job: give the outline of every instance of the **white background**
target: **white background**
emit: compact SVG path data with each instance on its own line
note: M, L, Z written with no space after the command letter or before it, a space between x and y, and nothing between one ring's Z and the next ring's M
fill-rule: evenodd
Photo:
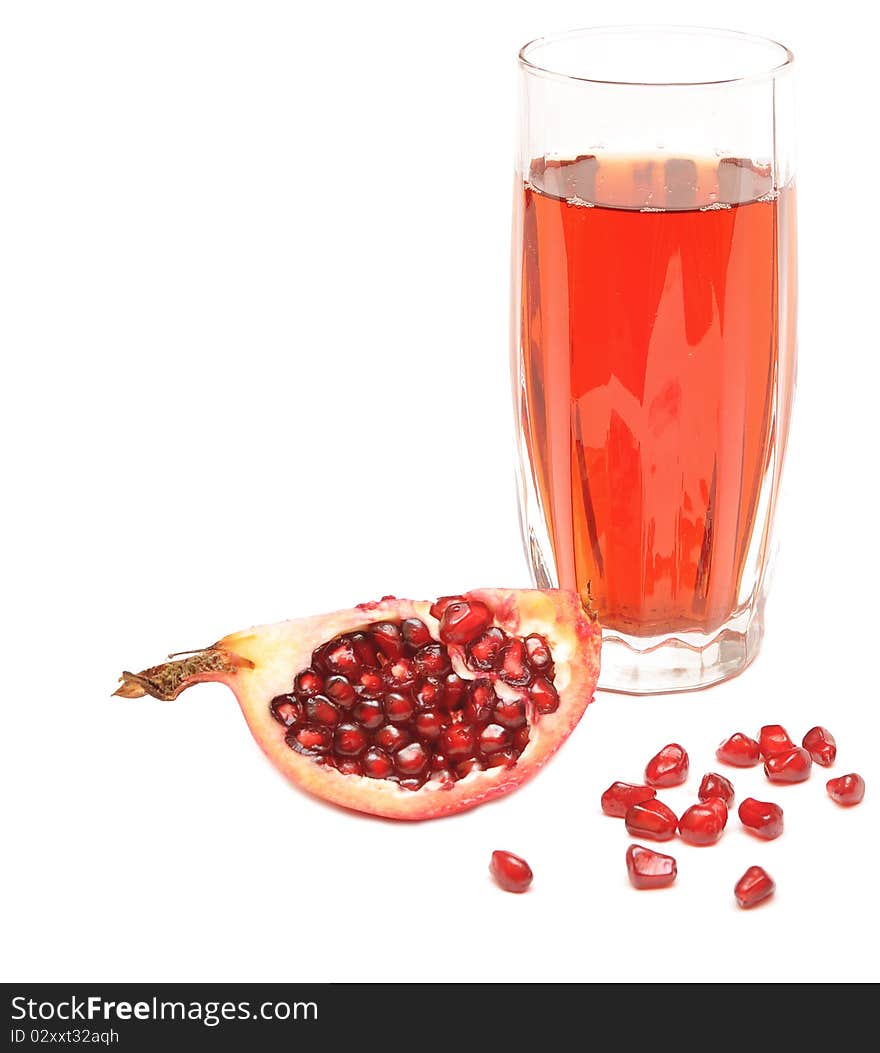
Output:
M481 585L528 585L515 511L507 370L510 191L517 46L538 34L611 19L657 21L657 5L634 1L619 9L552 0L495 4L84 2L6 2L0 25L0 305L4 474L3 666L4 980L154 981L413 980L876 980L878 774L876 433L877 393L876 44L855 3L816 5L744 0L715 14L700 2L663 4L669 23L714 21L783 39L798 53L802 296L800 376L765 653L741 679L704 693L642 700L601 694L553 765L518 795L451 820L405 826L342 813L301 795L272 770L250 737L230 693L206 686L171 704L110 700L118 674L248 625L342 607L386 593L426 597ZM600 815L599 794L614 778L637 779L648 756L672 739L691 750L693 778L666 798L678 809L691 799L721 737L777 720L798 736L816 722L831 727L841 748L836 772L861 771L869 784L865 804L847 812L828 801L820 768L806 785L775 790L788 826L779 842L758 844L733 823L715 849L674 845L681 877L671 891L638 894L625 881L623 824ZM528 896L506 896L490 884L485 867L496 846L524 853L537 874ZM775 901L749 914L733 906L733 882L750 863L764 863L779 884ZM734 777L739 796L769 796L759 769Z

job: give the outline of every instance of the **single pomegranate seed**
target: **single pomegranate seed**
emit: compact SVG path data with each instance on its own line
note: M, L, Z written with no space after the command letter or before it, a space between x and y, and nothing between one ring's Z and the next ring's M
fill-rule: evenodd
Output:
M414 651L430 643L431 639L430 633L424 622L417 618L409 618L402 621L400 626L401 634L405 643Z
M275 720L288 728L302 722L303 716L303 709L301 704L292 694L285 694L275 697L270 704L271 713Z
M426 769L420 774L413 776L406 776L399 779L399 786L404 789L412 791L420 789L424 785L428 778L428 773Z
M359 686L358 690L361 697L376 698L382 697L386 688L384 681L380 673L374 670L367 670L361 674L358 682Z
M508 640L498 655L496 666L500 678L512 686L525 686L532 680L532 672L527 661L527 655L524 643L521 639L515 637Z
M464 718L469 724L478 725L487 723L490 719L497 700L494 688L491 681L487 678L479 678L470 685L469 696L464 708Z
M810 754L813 761L823 767L829 767L835 762L837 750L836 742L832 734L825 727L817 726L808 731L803 738L802 745Z
M510 738L509 732L504 728L497 724L489 724L479 733L479 748L481 753L485 755L490 755L498 752L503 749L509 744Z
M413 657L413 661L420 676L441 676L450 670L449 656L445 648L441 644L432 643L418 650Z
M792 748L794 744L784 727L777 724L763 726L760 731L758 740L762 756L766 759L771 756L787 752Z
M427 767L429 756L423 745L417 742L413 742L398 751L395 757L395 763L400 773L410 776L419 774Z
M355 680L364 669L355 652L353 645L350 640L345 637L341 637L333 641L322 654L323 663L329 673L342 675Z
M432 782L436 782L442 787L448 787L453 786L456 780L452 772L446 768L432 768L429 778Z
M534 670L538 672L548 671L553 664L550 646L545 638L536 634L529 634L524 641L529 663Z
M732 806L735 798L735 792L732 783L722 775L715 773L707 773L701 781L698 793L699 801L705 801L710 798L715 797L722 799L728 808Z
M414 722L416 731L419 737L431 741L437 739L442 731L444 726L442 718L435 712L430 711L417 714Z
M463 778L472 773L484 770L484 765L479 759L472 757L459 762L455 766L455 772L458 778Z
M285 740L288 746L297 752L313 756L324 754L328 752L332 743L332 732L329 727L307 726L299 729L290 728L285 736Z
M516 765L518 755L512 748L508 748L486 757L485 762L487 768L501 767L510 768Z
M443 701L444 689L443 682L435 678L428 677L418 682L414 690L415 698L419 707L427 710L434 709Z
M513 735L512 747L520 754L525 749L530 740L530 730L528 726L523 726L516 730Z
M379 700L362 698L351 708L351 716L362 726L370 730L380 727L385 722L385 714L382 704Z
M387 724L377 730L373 736L373 743L388 753L392 753L406 746L410 741L410 736L407 731L393 724Z
M471 642L489 626L492 616L488 607L480 601L467 601L461 600L450 603L443 611L439 626L439 636L443 642L463 645Z
M671 808L655 798L633 804L627 811L625 815L625 823L627 831L633 836L646 837L652 840L662 841L669 840L674 837L678 821L677 817Z
M341 773L347 775L363 775L363 767L358 759L342 757L336 763L337 770Z
M415 701L411 695L398 692L389 692L385 699L385 712L387 719L393 723L403 723L409 721L415 711Z
M522 893L526 891L533 881L533 873L527 862L520 857L509 852L501 850L497 850L492 853L490 865L490 873L499 886L504 890L515 893Z
M393 764L387 753L381 749L376 747L372 747L363 755L362 764L364 774L373 778L386 778L393 773Z
M809 777L812 765L812 760L808 751L801 747L793 747L786 752L769 756L765 761L764 766L765 774L769 781L776 783L798 783L804 781Z
M715 844L720 838L727 821L727 808L722 798L714 797L685 809L678 823L679 834L682 840L691 845L705 846Z
M331 676L326 680L325 691L326 695L336 703L346 708L352 705L357 698L357 694L353 685L349 682L347 678L340 676Z
M626 813L633 805L650 800L656 797L656 790L648 786L618 781L613 783L601 796L601 807L604 814L614 817L625 817Z
M750 908L765 900L775 892L775 883L766 871L761 866L753 866L748 868L736 884L734 892L737 903L741 908L746 909Z
M404 657L400 657L389 661L384 668L382 673L385 683L393 689L409 687L415 682L417 674L416 666L413 660Z
M667 887L675 881L677 874L677 863L673 857L655 852L643 846L633 844L628 847L626 854L626 864L630 882L637 889L651 889Z
M488 671L493 669L497 658L507 638L501 629L492 626L475 639L467 648L468 664L477 670Z
M444 596L440 597L434 602L430 608L430 615L439 621L443 615L448 606L455 602L464 602L464 598L459 595L457 596Z
M369 744L366 734L361 726L350 724L340 724L336 729L334 737L334 749L337 754L343 757L357 757L366 750Z
M863 800L865 793L865 781L861 776L855 773L851 773L829 780L826 784L826 789L830 797L837 803L844 806L851 806L859 804Z
M370 638L384 658L390 661L400 658L403 654L403 642L400 627L393 622L375 623L370 629Z
M444 756L440 753L434 753L433 757L432 757L430 766L432 771L448 770L448 765Z
M468 684L454 673L450 673L442 680L444 691L442 706L450 713L463 707L467 699Z
M375 646L373 644L364 633L353 633L349 638L354 651L358 659L364 668L369 669L378 667L379 663Z
M309 721L319 724L330 726L335 726L340 720L339 708L331 702L325 695L315 695L306 702L306 714Z
M645 780L647 784L657 787L667 787L676 786L684 783L687 777L689 768L689 760L687 752L678 743L670 743L662 748L648 763L645 769Z
M757 836L767 840L775 839L782 834L784 825L783 816L783 810L773 802L763 802L750 797L745 799L739 806L738 813L740 820L744 826Z
M459 760L472 755L474 748L474 735L469 727L459 724L446 728L441 735L439 742L441 752L450 760Z
M500 699L495 705L492 716L493 721L512 730L522 727L526 722L525 704L519 700Z
M529 697L537 712L542 715L547 715L556 711L559 706L559 696L555 686L543 677L535 677L529 688Z
M721 743L716 750L716 756L719 761L735 767L752 767L759 763L761 756L760 743L738 731Z
M324 690L324 681L322 676L313 668L308 668L297 674L294 680L294 693L298 699L304 700Z

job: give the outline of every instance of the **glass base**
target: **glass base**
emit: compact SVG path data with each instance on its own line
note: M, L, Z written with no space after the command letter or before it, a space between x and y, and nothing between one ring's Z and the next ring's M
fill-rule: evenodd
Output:
M686 632L650 637L636 637L608 629L603 630L601 665L598 687L602 690L641 695L656 694L700 689L734 677L743 671L758 655L763 637L763 603L756 609L750 608L733 617L714 634Z

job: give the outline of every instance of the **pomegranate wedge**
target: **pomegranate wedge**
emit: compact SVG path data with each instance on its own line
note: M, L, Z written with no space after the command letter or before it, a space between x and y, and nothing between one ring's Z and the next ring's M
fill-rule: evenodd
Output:
M227 636L212 646L134 674L125 671L115 694L129 699L147 695L170 701L195 683L223 682L234 691L251 731L270 760L296 785L323 799L368 814L403 819L427 819L455 813L509 793L535 774L569 735L591 701L598 677L601 634L596 620L575 593L559 590L509 590L483 589L430 602L387 598L335 613L254 628Z

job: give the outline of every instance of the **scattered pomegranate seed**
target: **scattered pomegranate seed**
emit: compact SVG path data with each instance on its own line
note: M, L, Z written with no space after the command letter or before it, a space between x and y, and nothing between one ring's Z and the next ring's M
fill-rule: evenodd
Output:
M460 599L448 604L443 611L439 626L439 637L444 643L463 644L470 643L488 627L493 617L488 607L480 601L467 601Z
M340 720L340 710L324 695L315 695L306 702L306 716L310 722L334 727Z
M390 758L384 750L376 747L372 747L363 756L362 763L364 774L373 778L386 778L393 773L393 764Z
M524 639L530 665L534 669L542 672L550 669L553 663L551 650L546 639L538 634L531 634Z
M775 882L761 866L753 866L748 868L736 884L734 892L737 903L741 908L746 909L750 908L765 900L775 892Z
M340 676L331 676L326 680L325 691L326 695L339 705L348 708L356 700L357 694L355 688L347 678Z
M727 822L727 808L722 798L714 797L690 807L683 813L678 823L679 834L682 840L691 845L705 846L715 844L720 838Z
M630 882L637 889L651 889L667 887L675 881L677 873L677 863L673 857L655 852L643 846L633 844L628 847L626 854L626 863Z
M527 661L527 653L523 641L517 638L510 638L499 653L496 664L499 675L503 681L512 686L525 686L532 680L532 672Z
M474 747L474 735L470 728L464 725L452 725L444 730L439 741L441 751L448 759L459 760L472 755Z
M414 742L399 750L396 754L394 760L399 771L406 775L415 775L422 772L427 766L429 759L428 753L420 743Z
M404 723L409 721L415 712L415 701L411 695L398 692L389 692L385 698L385 712L388 720L394 723Z
M706 773L701 781L698 793L699 801L705 801L713 797L721 798L729 809L735 800L735 792L732 783L722 775L715 773Z
M667 805L655 798L634 804L627 811L625 815L625 823L627 831L633 836L646 837L652 840L661 841L669 840L674 837L678 821L677 816Z
M519 700L499 700L494 707L493 715L494 721L512 730L522 727L526 722L526 715L524 703Z
M784 727L778 724L763 726L760 730L758 740L762 756L766 759L771 756L787 752L792 748L794 744Z
M716 758L724 763L737 767L752 767L759 763L761 756L760 743L738 731L721 743L716 750Z
M645 770L645 780L647 784L657 787L670 787L679 785L685 782L689 768L689 760L687 752L678 743L670 743L662 748L648 763Z
M399 658L403 653L403 641L400 628L396 624L389 622L373 624L370 634L372 640L385 659L392 661Z
M559 706L559 696L553 684L543 677L536 677L529 687L529 697L540 715L545 715L555 712Z
M533 873L528 863L520 857L507 851L497 850L492 853L489 871L498 885L504 890L515 893L523 893L529 888L533 879Z
M808 751L801 747L793 747L786 752L769 756L764 762L764 771L769 781L776 783L796 783L803 782L809 777L812 765L812 760Z
M851 773L830 780L825 784L829 796L837 803L844 806L853 806L858 804L863 800L865 793L865 781L861 776L855 773Z
M608 816L624 818L629 808L635 804L647 801L656 797L656 790L648 786L616 781L601 795L601 810Z
M810 754L813 761L823 767L829 767L835 762L837 750L835 739L828 729L821 726L816 726L807 732L802 741L802 745Z
M376 731L373 737L373 743L388 753L393 753L398 750L409 744L410 740L410 736L407 731L393 724L387 724Z
M297 674L294 680L294 693L298 699L303 700L308 698L324 690L324 680L316 670L309 668Z
M302 722L303 717L303 709L301 703L292 695L286 694L275 697L270 704L271 713L276 720L287 728Z
M745 799L739 806L738 813L740 820L744 826L757 836L767 840L775 839L782 834L784 825L782 808L771 802L763 802L750 797Z
M340 724L336 729L334 737L334 747L337 753L343 757L356 757L365 751L369 745L367 736L361 727L351 724Z
M402 621L400 626L401 634L405 643L412 649L418 649L432 642L429 630L423 621L417 618L409 618Z
M509 745L510 739L510 732L498 724L489 724L481 730L479 737L479 750L482 755L487 756L497 753Z
M492 626L486 630L467 647L468 663L472 667L481 671L491 671L495 666L496 660L506 640L506 636L499 627Z

